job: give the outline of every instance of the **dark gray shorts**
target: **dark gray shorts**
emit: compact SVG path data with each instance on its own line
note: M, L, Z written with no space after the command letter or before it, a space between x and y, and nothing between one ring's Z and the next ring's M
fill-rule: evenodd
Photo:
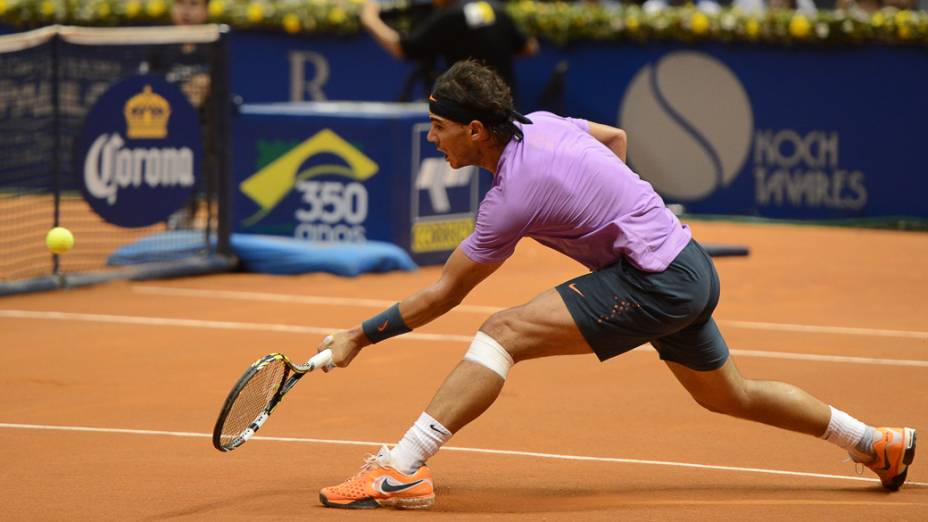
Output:
M711 315L719 300L719 278L710 257L695 240L691 240L665 271L656 273L642 271L623 259L612 265L561 284L557 288L580 331L601 361L614 357L650 341L659 352L661 359L676 362L694 370L705 371L719 369L729 357L729 350Z

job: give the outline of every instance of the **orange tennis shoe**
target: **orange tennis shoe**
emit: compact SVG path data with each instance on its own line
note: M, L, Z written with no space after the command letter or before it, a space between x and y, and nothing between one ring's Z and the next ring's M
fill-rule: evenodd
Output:
M339 485L323 488L320 492L320 501L325 507L355 509L372 509L382 507L390 507L400 509L429 509L433 504L435 499L431 473L427 466L422 466L413 474L407 475L390 466L389 449L384 445L377 455L369 455L361 469L357 474Z
M864 464L878 475L884 488L891 491L897 491L906 480L908 467L914 459L916 446L917 431L913 428L891 428L884 427L875 429L881 436L880 440L875 440L872 445L874 456L863 455L855 451L850 453L852 460Z

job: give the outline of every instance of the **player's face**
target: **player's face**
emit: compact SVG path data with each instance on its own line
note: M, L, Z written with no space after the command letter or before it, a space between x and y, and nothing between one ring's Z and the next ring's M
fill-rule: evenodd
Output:
M208 0L174 0L171 10L171 17L174 25L193 25L206 23L208 19Z
M479 157L475 142L471 137L470 126L451 121L430 113L431 127L427 137L428 141L434 144L440 153L445 155L446 160L453 169L476 164Z

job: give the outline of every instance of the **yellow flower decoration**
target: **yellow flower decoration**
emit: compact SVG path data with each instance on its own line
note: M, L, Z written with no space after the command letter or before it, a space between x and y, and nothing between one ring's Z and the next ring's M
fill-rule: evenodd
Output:
M626 20L626 26L628 30L633 32L638 30L640 26L640 22L637 17L629 16Z
M760 24L758 20L754 18L749 18L745 23L745 33L751 40L755 39L759 36L760 32Z
M299 17L295 14L289 13L283 17L282 22L283 27L286 32L293 34L299 32L301 28L301 23Z
M789 34L796 38L803 39L810 35L811 25L808 19L804 15L798 14L793 16L789 23Z
M871 24L875 27L881 27L885 22L885 18L881 12L877 12L873 14L871 20Z
M264 8L262 4L257 2L253 2L248 5L247 12L247 18L249 22L256 23L261 21L264 17Z
M7 4L5 0L0 0L0 15L4 14L6 12L7 8Z
M41 14L45 17L50 17L54 15L56 11L56 7L55 3L51 0L45 0L40 4L40 8L39 10Z
M111 13L111 9L109 4L105 2L101 2L97 8L97 15L101 18L107 18Z
M126 16L131 19L137 17L141 13L142 7L141 2L137 0L129 0L125 5L126 12Z
M910 39L912 36L912 32L911 28L906 25L898 26L898 34L901 39L906 40Z
M224 13L225 9L225 3L221 0L213 0L209 2L208 8L208 12L209 16L215 18L220 17Z
M150 0L146 6L146 12L150 17L156 18L162 16L167 10L165 2L162 0Z
M339 24L345 21L347 17L346 12L342 8L338 7L334 7L329 14L329 21L335 24Z
M695 12L690 20L691 28L693 33L699 35L704 35L709 30L710 26L710 20L704 13L700 12Z

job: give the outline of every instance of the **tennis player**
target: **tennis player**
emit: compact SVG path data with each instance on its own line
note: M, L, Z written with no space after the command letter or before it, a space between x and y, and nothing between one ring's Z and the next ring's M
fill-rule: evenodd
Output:
M433 478L425 463L459 430L483 413L497 398L513 365L523 360L560 355L594 353L602 362L650 341L677 379L698 403L709 410L823 438L849 452L854 461L865 464L878 475L884 488L895 491L902 485L915 452L916 432L913 428L874 428L786 383L746 379L737 370L712 315L719 298L719 279L710 257L653 190L626 165L626 132L606 125L539 112L524 117L513 110L509 88L494 72L472 61L459 62L437 79L430 100L431 127L428 137L454 169L475 164L494 174L493 185L479 207L475 230L454 250L437 281L350 330L336 332L331 347L336 366L347 367L365 346L410 331L448 312L511 255L520 238L530 237L584 264L591 271L543 292L528 303L493 314L483 323L460 363L445 380L426 409L394 448L383 447L377 455L370 455L359 473L343 483L320 490L323 505L341 508L429 508L434 501Z

